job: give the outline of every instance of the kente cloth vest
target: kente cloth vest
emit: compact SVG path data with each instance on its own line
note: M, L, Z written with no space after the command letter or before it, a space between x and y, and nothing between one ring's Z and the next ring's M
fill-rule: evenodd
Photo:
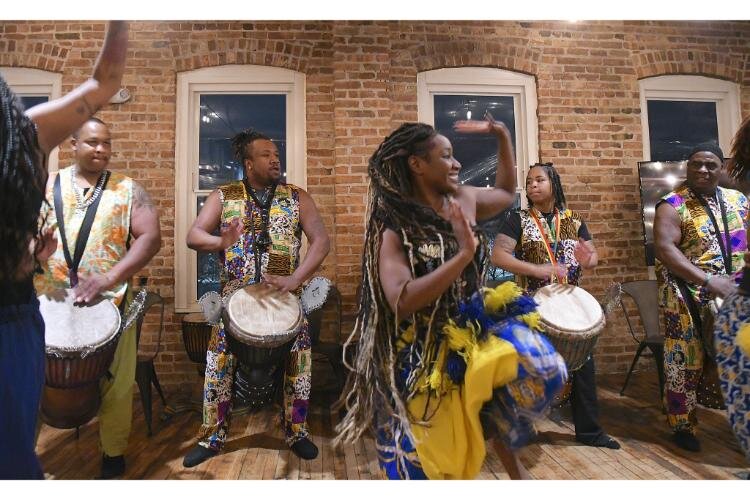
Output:
M559 211L560 225L557 247L555 251L555 218L552 219L552 227L547 223L544 216L537 209L532 208L519 211L521 223L521 236L517 242L515 249L515 256L520 260L534 264L545 264L551 262L546 245L544 235L550 244L557 262L565 265L568 269L567 282L572 285L578 286L581 273L581 267L574 255L575 246L578 241L578 234L583 221L578 213L567 209ZM516 281L520 287L531 293L551 283L549 278L542 280L528 276L516 275ZM531 211L534 211L540 224L535 221Z
M302 229L300 221L299 188L291 184L277 184L268 210L261 206L248 194L243 180L219 187L222 205L221 220L221 228L227 227L233 219L238 218L242 221L244 230L239 239L219 255L222 266L220 278L223 294L244 285L258 282L266 273L283 276L290 276L299 265ZM267 245L255 245L263 242L263 234L266 230L271 242ZM257 275L256 262L260 271L260 276Z
M691 263L703 271L712 275L727 275L719 244L717 233L704 207L693 191L684 184L661 199L676 210L681 220L681 239L678 248ZM746 230L744 225L748 214L748 200L741 192L730 189L718 188L724 203L729 233L732 267L732 274L738 273L744 266L743 255L747 248ZM656 260L656 272L660 287L660 301L666 306L670 295L665 288L670 288L675 295L681 296L674 276L661 262ZM711 297L705 288L687 282L687 289L699 305L705 304ZM707 196L705 200L713 212L723 239L724 230L721 211L716 198Z

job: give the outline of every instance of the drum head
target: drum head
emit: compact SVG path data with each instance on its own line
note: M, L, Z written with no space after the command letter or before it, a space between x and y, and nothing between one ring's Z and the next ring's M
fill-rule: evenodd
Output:
M299 300L291 293L282 294L263 284L255 284L246 286L232 293L227 301L226 314L230 333L238 340L249 345L263 347L273 347L286 343L297 334L303 322L303 315Z
M45 322L45 341L48 353L93 351L106 344L119 332L121 319L119 311L111 300L103 300L91 305L74 305L72 289L60 289L52 293L39 296L40 310Z
M552 284L539 289L534 296L534 300L539 304L538 310L544 322L562 330L583 332L591 330L602 321L603 312L600 305L594 297L583 289L572 285L558 284Z

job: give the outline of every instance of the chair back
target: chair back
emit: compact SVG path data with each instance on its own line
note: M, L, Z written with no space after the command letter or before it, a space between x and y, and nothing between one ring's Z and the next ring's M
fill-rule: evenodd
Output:
M163 298L156 292L148 291L144 301L142 313L137 320L137 342L139 355L147 354L140 350L140 342L142 325L146 315L151 307L157 305L160 307L160 318L157 337L156 348L153 352L149 350L148 354L152 359L159 353L164 321L164 308L165 306Z
M660 330L658 304L658 289L656 280L636 280L621 283L622 291L633 299L638 310L646 335L645 341L651 343L662 343L664 340L664 336ZM621 299L621 305L625 314L626 320L630 323L625 307Z

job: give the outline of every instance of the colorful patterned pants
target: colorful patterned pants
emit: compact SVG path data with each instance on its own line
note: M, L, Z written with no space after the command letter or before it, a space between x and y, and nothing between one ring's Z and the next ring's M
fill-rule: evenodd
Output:
M221 450L226 441L231 418L233 382L238 360L230 351L223 324L214 328L208 346L204 388L203 423L199 432L199 445L215 450ZM284 376L284 399L282 415L286 441L289 446L308 436L306 420L308 410L311 384L311 346L306 319L301 331L297 336L287 357Z
M698 403L698 391L703 379L704 374L705 354L700 334L696 330L691 319L687 306L683 301L661 309L665 328L664 360L665 374L664 403L667 411L668 423L674 431L681 431L695 433L697 425L696 407Z
M750 326L750 297L736 294L726 300L719 313L715 325L715 332L714 342L721 386L725 400L730 423L737 439L749 462L750 460L750 359L738 346L735 340L740 328Z

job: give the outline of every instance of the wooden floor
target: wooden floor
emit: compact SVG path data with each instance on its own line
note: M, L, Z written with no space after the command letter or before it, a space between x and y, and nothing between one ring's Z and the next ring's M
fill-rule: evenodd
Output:
M599 377L600 420L606 431L622 443L620 450L585 447L575 442L567 408L553 412L550 419L539 425L539 439L521 451L521 460L535 479L736 479L746 473L748 466L734 438L724 414L715 410L699 409L700 435L703 451L695 453L680 450L671 443L669 430L659 404L655 373L634 373L625 397L618 396L623 375ZM148 438L140 405L136 403L133 427L126 456L127 464L126 479L381 479L372 439L334 451L330 445L337 416L330 413L330 402L321 397L313 401L309 422L312 438L321 451L319 457L312 461L300 461L284 444L275 408L235 417L225 452L195 468L182 468L183 455L195 444L195 435L200 423L200 416L194 412L179 414L167 420L160 420L162 406L157 396L154 400L154 435ZM80 438L71 430L59 430L44 426L41 432L37 449L47 477L51 479L89 479L97 476L100 465L98 446L98 424L95 420L80 429ZM479 479L508 479L507 475L494 451L489 451Z

